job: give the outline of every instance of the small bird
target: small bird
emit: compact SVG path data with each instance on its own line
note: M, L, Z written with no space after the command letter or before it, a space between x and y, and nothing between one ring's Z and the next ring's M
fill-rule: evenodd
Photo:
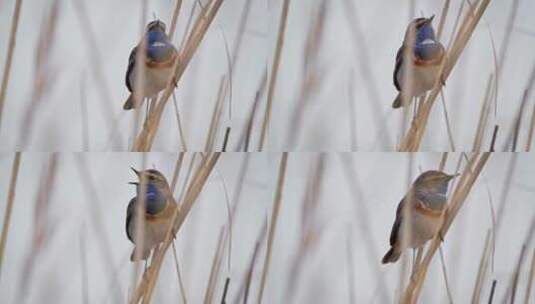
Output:
M447 201L446 195L449 183L456 175L451 175L438 171L431 170L423 173L415 180L408 192L398 205L395 221L393 225L390 237L390 243L391 247L382 260L383 264L396 262L399 258L402 252L407 247L414 248L420 247L428 240L433 238L440 228L441 222L440 218ZM410 235L406 235L406 247L402 247L403 234L410 232ZM408 213L411 219L405 218ZM410 208L410 210L405 210L405 208Z
M432 88L439 72L442 61L445 55L445 50L442 44L436 39L434 30L432 26L434 15L429 18L417 18L410 23L406 31L403 44L397 51L395 69L393 75L394 85L399 92L392 105L393 108L398 108L402 106L403 98L408 105L411 98L420 96ZM409 56L410 62L406 63L404 60L406 50L410 52ZM409 77L410 75L412 79L405 79ZM440 82L444 83L442 78Z
M136 261L137 256L142 260L147 260L150 254L151 250L164 241L167 232L171 224L177 205L172 195L172 192L166 179L159 171L152 169L141 171L131 168L139 178L140 182L130 182L136 186L137 196L131 199L127 207L126 222L126 233L128 238L135 246L130 258L131 261ZM144 198L144 206L140 206L144 215L144 230L142 234L143 239L138 239L136 236L137 231L136 226L138 222L137 217L139 211L137 210L140 197ZM145 191L141 193L142 183ZM140 251L138 255L137 250Z
M178 52L174 45L170 42L166 32L166 26L161 20L156 20L149 23L146 29L146 33L143 39L146 39L145 50L145 67L140 90L139 94L143 94L142 98L152 98L165 88L168 82L173 75L175 62L178 60ZM136 68L137 51L143 47L143 40L131 51L129 58L125 80L127 88L131 93L123 106L123 110L129 110L134 108L139 104L141 104L143 100L136 102L134 98L134 92L137 88L138 68Z

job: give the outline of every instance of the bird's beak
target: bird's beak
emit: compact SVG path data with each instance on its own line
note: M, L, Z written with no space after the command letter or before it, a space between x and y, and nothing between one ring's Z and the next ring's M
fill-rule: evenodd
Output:
M448 174L447 179L448 181L453 179L454 178L461 175L459 174L461 173L455 173L457 174L449 175Z
M141 172L132 167L131 166L131 170L139 177L140 177Z
M435 16L436 15L432 15L431 17L427 19L427 23L430 24L433 20Z
M137 182L131 182L127 183L133 185L137 186L140 184Z

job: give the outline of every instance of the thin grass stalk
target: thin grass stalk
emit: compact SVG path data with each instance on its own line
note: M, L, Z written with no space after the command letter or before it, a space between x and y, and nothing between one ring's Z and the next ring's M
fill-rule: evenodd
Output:
M267 217L266 217L263 224L261 229L258 234L253 251L246 274L244 284L239 290L238 296L234 302L235 304L239 304L239 299L243 289L243 304L247 304L248 302L250 288L253 274L256 263L257 258L260 251L260 247L266 237L267 233L268 221Z
M174 9L171 23L170 27L169 38L172 42L174 34L176 30L176 28L178 17L179 16L182 4L182 0L177 0L176 3L175 9Z
M356 297L355 296L356 294L355 289L356 283L354 271L355 267L354 268L353 257L354 256L351 244L350 233L347 233L346 244L347 269L348 299L348 303L357 303Z
M259 141L258 151L264 151L264 143L268 127L269 127L275 90L278 71L280 63L280 59L284 42L285 32L290 1L291 0L284 0L279 25L277 42L275 50L274 58L271 72L268 90L267 103Z
M444 29L445 21L446 21L449 10L450 4L450 0L445 0L444 3L443 7L441 11L442 12L438 26L437 33L437 38L439 41L441 37Z
M188 150L186 142L183 128L179 112L178 104L176 98L176 96L173 92L173 101L175 116L177 121L178 131L179 131L180 141L181 147L183 151L187 151Z
M175 65L175 71L168 84L157 103L154 110L148 118L147 122L136 138L132 151L149 151L151 147L160 123L164 108L167 102L174 90L175 84L180 80L193 56L200 44L210 25L224 0L213 0L203 8L193 27L183 50L180 52L179 57Z
M448 138L450 145L451 152L452 151L456 151L454 140L453 138L451 126L448 113L444 96L442 89L440 93L441 97L441 100L443 108L443 112L445 119L446 126Z
M438 234L433 238L431 243L422 262L413 276L412 276L409 284L403 293L400 303L416 303L418 299L429 266L433 256L440 245L441 241L441 236L444 237L467 197L475 182L489 158L491 154L487 152L481 155L477 154L473 155L469 160L452 195L448 204L448 208L445 213L443 224Z
M21 152L16 152L14 160L12 165L10 183L8 193L6 208L3 221L2 232L0 242L0 278L3 262L4 253L5 249L11 216L16 192L16 187L21 158Z
M526 248L526 247L525 243L522 247L519 258L516 265L511 286L511 295L510 302L511 304L515 303L515 299L517 292L518 283L520 274L521 268L525 254Z
M485 129L488 119L492 97L492 88L494 84L494 76L491 74L488 79L486 92L481 109L479 117L477 129L472 149L473 152L481 152L482 141L484 136Z
M535 250L534 248L531 261L531 265L530 270L527 287L526 286L526 291L524 300L524 304L529 304L530 300L531 292L533 285L535 277Z
M173 239L172 243L174 260L175 264L180 291L183 304L187 304L187 300L186 289L184 286L182 277L179 264L177 251L176 248L175 242Z
M277 223L279 213L282 199L282 195L285 181L285 177L288 155L285 151L282 155L279 167L278 179L276 191L274 198L271 223L269 228L269 232L267 242L267 248L262 273L257 301L258 304L261 304L265 287L266 282L270 264Z
M85 192L83 196L86 200L89 216L90 216L96 233L100 251L105 268L110 272L105 277L109 277L110 284L114 287L109 289L113 291L114 301L120 303L124 303L123 295L120 291L122 288L117 276L114 276L112 270L116 268L113 263L114 260L111 248L113 248L109 239L109 233L105 232L102 216L100 210L102 205L99 198L98 192L90 171L83 154L80 153L75 155L76 157L76 164L80 178Z
M439 246L440 259L441 263L443 276L444 278L445 286L448 298L449 303L452 304L453 304L453 297L450 286L447 273L446 264L443 251L442 246Z
M493 300L497 284L497 280L493 280L491 287L491 290L489 296L488 304L492 304L493 302Z
M221 304L225 304L227 303L226 298L228 292L230 281L230 277L227 277L225 281L224 288L221 301Z
M215 140L219 124L221 116L227 88L226 83L227 83L227 79L224 75L221 79L216 101L213 109L212 116L208 132L204 150L206 152L212 152L214 147Z
M169 248L173 238L173 234L179 231L186 218L197 199L217 161L221 153L215 153L206 158L201 166L198 170L190 183L185 195L183 202L174 214L172 222L174 224L169 227L163 244L155 250L151 264L145 273L134 291L131 303L138 303L143 296L143 304L150 301L161 267L165 253Z
M7 47L7 53L6 62L4 68L0 90L0 130L1 128L2 117L5 99L7 92L7 88L9 81L14 52L16 41L16 36L19 22L22 0L16 0L11 25L9 40Z
M89 140L89 121L87 105L87 97L85 88L86 80L85 74L83 74L80 84L80 102L81 120L80 118L81 128L82 151L86 152L90 151Z
M376 124L376 130L385 130L385 132L379 132L380 136L379 137L384 147L389 147L391 141L383 111L379 90L377 86L378 82L373 79L374 72L370 64L372 61L366 42L366 37L359 25L359 20L356 12L354 0L346 0L344 3L345 7L344 11L351 31L352 41L358 56L358 65L361 75L366 75L363 79L369 98L371 107L373 107L373 111L378 117L373 120Z
M531 150L531 146L533 138L533 136L535 128L535 105L534 103L531 117L530 124L527 141L526 142L526 146L525 150L526 152L530 152Z
M254 121L259 104L267 83L267 67L266 69L256 91L255 97L249 116L246 126L241 136L237 146L236 151L240 150L243 142L243 147L242 151L248 153L251 140L252 133Z
M521 127L522 117L527 99L528 92L529 91L525 90L523 96L517 115L515 121L512 134L512 141L511 152L516 152L519 134Z
M491 246L491 237L490 239L491 233L488 229L486 236L484 245L478 269L478 271L472 295L471 303L475 304L480 303L480 300L483 283L485 277L488 269L488 260Z
M446 80L452 71L462 52L466 46L478 23L489 4L491 0L481 0L477 8L471 8L464 19L461 26L458 31L452 47L447 51L446 58L441 67L441 71L442 79ZM441 89L441 84L440 77L438 77L433 88L420 108L409 129L402 140L398 151L414 151L418 150L428 121L432 106Z
M215 290L215 286L219 275L222 257L224 252L223 247L224 247L223 242L224 237L225 239L225 227L222 227L220 230L218 241L215 253L214 252L214 257L212 261L212 265L206 290L205 291L204 304L208 304L212 303Z
M85 229L85 225L83 225L80 234L79 243L80 263L81 267L80 271L81 275L81 288L82 298L83 304L90 304L89 295L89 285L88 280L89 282L87 266L86 246Z

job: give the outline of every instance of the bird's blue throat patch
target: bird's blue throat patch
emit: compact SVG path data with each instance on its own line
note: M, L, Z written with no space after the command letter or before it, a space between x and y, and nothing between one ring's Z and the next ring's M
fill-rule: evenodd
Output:
M164 209L166 201L165 197L153 183L149 183L146 185L145 200L145 207L147 213L151 214L155 214L159 212Z

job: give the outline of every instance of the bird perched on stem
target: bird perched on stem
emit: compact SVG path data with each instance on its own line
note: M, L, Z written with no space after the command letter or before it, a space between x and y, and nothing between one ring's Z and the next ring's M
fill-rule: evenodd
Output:
M159 171L152 169L141 171L132 168L138 177L140 181L129 183L136 185L137 195L128 203L126 218L126 234L130 241L136 245L131 255L131 261L142 260L147 260L150 254L150 251L164 241L166 234L172 223L173 218L177 205L172 195L172 192L166 178ZM143 229L137 229L137 224L142 224ZM144 216L140 219L137 218L139 214ZM141 232L140 237L136 234ZM141 201L144 205L139 205Z
M440 67L445 55L445 50L443 46L437 39L432 24L434 15L429 18L417 18L410 23L406 31L403 44L397 51L395 69L393 75L394 85L399 92L392 105L393 108L398 108L404 105L408 105L413 97L419 97L432 88L440 71ZM444 83L443 79L439 80Z
M173 75L175 63L178 59L178 51L169 39L166 33L166 26L162 21L156 20L148 24L143 39L131 52L129 57L128 66L125 79L127 88L131 93L123 106L123 110L129 110L134 108L142 103L144 98L152 98L165 88ZM145 57L144 70L137 66L137 59ZM139 74L142 70L144 72L140 84L137 83ZM145 51L144 56L139 56L137 52L142 49Z
M398 205L395 221L393 225L390 237L390 243L391 247L382 260L382 264L397 262L404 248L419 248L438 233L441 225L441 215L445 208L447 200L446 195L449 183L456 175L451 175L438 171L428 171L421 174L412 185L408 192Z

